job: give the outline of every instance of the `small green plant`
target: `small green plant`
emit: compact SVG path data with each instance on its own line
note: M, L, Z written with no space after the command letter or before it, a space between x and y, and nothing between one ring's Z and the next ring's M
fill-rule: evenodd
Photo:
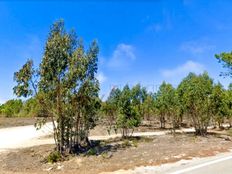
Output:
M50 163L55 163L62 160L62 154L61 156L60 152L56 151L54 151L50 153L47 158L47 162Z
M94 148L92 148L88 150L86 154L87 156L96 155L97 154L97 150Z

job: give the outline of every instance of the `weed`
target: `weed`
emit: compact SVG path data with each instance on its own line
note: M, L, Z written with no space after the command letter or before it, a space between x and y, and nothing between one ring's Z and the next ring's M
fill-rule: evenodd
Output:
M49 163L55 163L62 160L62 154L61 156L60 152L56 151L52 151L54 152L51 152L48 156L46 161Z
M94 148L92 148L88 150L86 154L88 156L96 155L97 154L97 150Z

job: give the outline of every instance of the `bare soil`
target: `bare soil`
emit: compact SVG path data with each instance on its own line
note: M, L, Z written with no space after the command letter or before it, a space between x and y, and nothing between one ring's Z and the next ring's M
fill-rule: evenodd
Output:
M0 117L0 128L4 128L11 127L20 126L33 125L35 123L36 119L37 118L17 117L8 118L10 117Z
M20 149L6 153L1 153L0 164L0 174L24 173L29 174L33 173L40 174L46 173L85 174L94 174L104 172L109 172L124 169L129 169L140 166L155 165L159 165L165 163L175 162L181 159L190 159L196 157L201 157L214 155L220 152L225 152L232 148L232 142L217 134L212 134L205 137L197 137L191 134L177 134L175 137L168 135L145 138L139 138L139 137L128 140L114 139L106 141L102 141L96 149L96 154L92 155L87 155L85 154L70 156L64 161L53 164L46 163L44 159L47 157L50 152L54 149L54 145L43 145L30 148Z

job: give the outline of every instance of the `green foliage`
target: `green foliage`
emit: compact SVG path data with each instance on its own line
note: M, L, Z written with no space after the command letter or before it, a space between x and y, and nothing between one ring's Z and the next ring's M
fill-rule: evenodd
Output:
M24 102L23 101L23 105L19 114L17 115L20 117L35 117L44 116L41 112L41 111L38 104L37 105L37 100L34 98L30 98Z
M103 102L101 106L101 110L105 120L107 121L107 129L109 135L110 133L112 128L114 128L114 130L117 134L116 122L116 118L119 113L118 110L118 104L120 99L121 91L117 88L113 88L110 93L109 97L108 97L106 102Z
M161 125L161 129L165 127L165 123L167 119L171 119L173 124L174 129L175 128L178 121L179 112L180 108L178 96L176 90L171 86L173 85L163 82L159 88L159 89L156 95L155 105L157 109L159 116Z
M98 46L96 41L93 41L88 50L85 50L81 39L78 39L74 31L66 32L63 20L59 20L52 25L46 44L42 61L38 69L33 69L33 63L30 59L22 68L22 69L15 73L15 80L17 84L14 91L17 96L22 96L26 97L33 94L41 114L42 113L51 118L54 124L54 136L58 151L62 153L63 151L68 150L72 152L76 150L81 146L89 144L88 138L89 130L94 127L97 119L97 112L100 107L100 101L98 97L99 83L96 78L98 57Z
M138 104L136 99L137 99L130 89L128 85L126 85L123 89L120 96L119 104L119 114L117 120L117 126L122 129L122 136L125 137L123 136L127 137L129 134L129 129L132 129L133 132L134 127L138 127L141 121L141 118L137 109L137 105L135 104Z
M58 162L62 160L62 156L60 152L58 151L54 151L52 152L48 155L48 156L46 160L48 163L54 163Z
M207 73L206 72L200 75L195 75L194 73L190 73L186 78L184 78L178 87L178 92L181 104L183 108L184 113L188 116L194 126L196 131L196 134L205 135L207 132L207 128L209 124L210 120L212 116L210 113L210 95L212 94L213 84L213 80L209 77Z
M1 115L8 117L17 117L20 112L22 108L23 104L22 100L16 100L12 99L14 100L8 100L4 105L3 103L0 107L0 111Z
M214 119L218 124L220 128L221 126L221 125L224 121L225 118L228 113L228 106L226 92L223 88L221 84L219 83L213 86L212 94L210 96L210 107L211 107L210 111L214 117Z
M145 114L144 111L142 107L142 105L145 101L148 95L146 88L140 86L142 85L138 84L133 87L132 87L131 91L132 103L133 107L136 109L137 113L139 116L139 117L143 118Z
M223 67L227 69L227 72L222 72L221 75L224 76L228 76L232 77L232 52L227 53L225 52L218 54L215 55L216 59L218 59L219 63L222 63Z
M151 94L148 94L146 98L142 104L141 105L141 109L143 114L142 114L144 119L150 121L152 116L154 115L156 111L155 104L155 100L153 94L149 93Z
M91 148L87 151L86 155L89 156L97 155L97 152L96 148Z
M225 113L224 117L229 121L227 122L231 125L229 126L232 127L232 84L230 83L227 90L224 91L225 95L224 93L223 103L224 101L223 108L223 114L225 111Z

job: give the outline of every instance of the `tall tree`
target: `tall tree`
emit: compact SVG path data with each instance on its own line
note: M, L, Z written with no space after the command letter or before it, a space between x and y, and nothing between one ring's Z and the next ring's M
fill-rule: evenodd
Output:
M123 89L120 96L119 105L119 114L117 119L117 123L118 127L122 129L122 135L123 137L127 137L129 134L130 129L132 132L130 133L133 133L134 127L138 127L141 121L141 118L138 113L136 108L134 107L134 103L138 102L137 101L136 102L133 94L132 96L132 92L128 85L126 85Z
M170 119L172 123L173 127L173 130L175 130L176 125L177 127L179 112L179 103L175 88L170 84L163 82L159 88L159 89L156 95L155 105L158 111L159 116L160 120L161 128L165 128L165 123L167 119Z
M97 72L98 51L98 47L95 41L91 44L89 49L85 51L82 40L77 38L74 31L66 32L63 20L59 20L52 25L48 38L46 42L45 49L41 64L38 69L34 69L32 60L29 60L22 68L22 69L15 73L15 78L17 85L14 89L15 95L27 97L31 95L34 95L39 105L47 111L48 115L53 120L54 133L54 137L58 150L62 153L68 150L71 152L78 150L85 144L89 145L88 136L89 130L95 126L96 118L96 112L99 107L98 93L99 89L99 84L95 76Z
M154 116L155 112L155 103L154 96L151 92L150 94L148 94L145 100L142 104L141 108L143 115L143 119L147 120L151 122L151 117Z
M179 97L181 100L180 102L184 109L185 114L191 119L192 123L195 128L196 134L203 135L207 134L207 128L211 119L210 108L210 96L212 93L213 84L213 80L210 78L206 72L202 73L204 74L197 75L193 73L189 73L189 75L185 78L181 82L178 87L178 93Z
M109 134L110 134L112 127L117 134L116 120L117 116L119 113L119 108L118 110L119 104L119 102L121 93L120 89L116 88L112 88L111 92L110 92L109 96L106 101L102 103L101 109L103 113L105 120L106 118L107 124L107 130Z
M132 104L134 108L135 109L136 109L138 114L139 114L138 116L142 118L143 116L144 118L144 112L142 106L142 105L146 99L148 95L147 91L145 87L141 87L141 85L139 84L135 84L137 85L133 86L131 90Z
M232 128L232 83L230 83L227 90L226 89L225 94L226 109L227 113L226 111L226 119L228 120L230 128L231 126Z
M228 110L227 102L226 93L223 87L220 83L217 84L213 86L212 94L210 96L210 107L211 107L210 111L214 117L214 119L218 124L219 127L221 127L221 125L224 121L225 118L228 113L227 108Z

